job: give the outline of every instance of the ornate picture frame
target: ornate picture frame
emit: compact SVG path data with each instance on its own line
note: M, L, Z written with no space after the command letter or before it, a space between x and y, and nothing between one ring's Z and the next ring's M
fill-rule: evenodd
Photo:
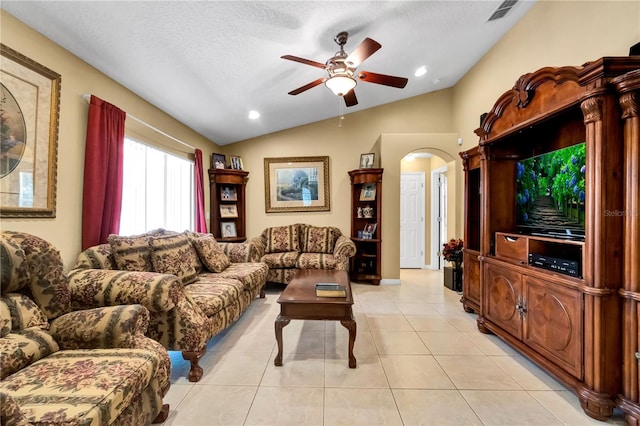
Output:
M313 157L290 157L264 158L265 196L265 212L270 213L287 212L330 211L329 159L329 156L317 156Z
M57 73L12 49L0 42L0 92L1 141L0 168L0 217L26 218L35 217L56 217L57 151L61 76Z

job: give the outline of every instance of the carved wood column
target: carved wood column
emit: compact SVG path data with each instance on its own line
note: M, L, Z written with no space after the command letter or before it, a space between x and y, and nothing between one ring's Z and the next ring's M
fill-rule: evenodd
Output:
M622 146L617 99L602 87L595 87L588 91L581 104L586 132L587 152L586 195L586 236L584 275L586 285L590 287L584 293L584 382L577 390L583 410L596 419L603 420L612 415L620 381L620 368L621 358L619 348L621 330L620 325L621 307L617 291L621 287L622 219L611 213L621 209L623 205L622 176Z
M638 379L640 350L638 328L640 317L638 306L640 302L640 70L628 73L613 80L617 90L621 93L620 100L624 125L624 209L621 213L624 223L624 267L623 288L619 290L623 300L622 347L623 376L622 381L622 392L618 398L618 406L624 411L627 424L635 426L640 425L640 391Z

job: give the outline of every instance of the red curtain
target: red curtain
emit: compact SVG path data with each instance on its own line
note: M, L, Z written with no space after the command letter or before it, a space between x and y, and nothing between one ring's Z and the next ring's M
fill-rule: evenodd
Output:
M196 148L195 153L195 194L196 206L195 229L196 232L207 233L207 229L205 213L204 196L204 183L203 174L202 151Z
M118 108L92 95L90 101L88 117L85 156L83 198L82 231L82 249L107 242L108 234L119 232L120 216L122 200L124 129L126 113Z

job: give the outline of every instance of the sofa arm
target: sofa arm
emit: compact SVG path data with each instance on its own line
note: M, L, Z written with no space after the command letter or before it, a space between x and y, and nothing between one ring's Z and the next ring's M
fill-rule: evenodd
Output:
M335 269L340 270L348 270L349 266L349 258L355 255L356 251L356 247L354 242L348 237L341 235L337 240L335 245L333 254L336 261L336 265Z
M74 269L68 273L70 282L72 306L75 310L107 306L140 304L153 312L164 312L172 309L179 294L182 290L182 286L175 275L147 272L136 272L96 269Z
M218 242L229 259L230 262L235 263L251 263L260 262L260 260L264 254L264 250L262 246L260 237L257 237L243 243L234 243Z
M51 321L50 333L63 350L84 349L99 349L133 347L136 335L143 336L149 324L149 313L147 309L139 305L125 305L110 307L97 308L71 312L63 315Z

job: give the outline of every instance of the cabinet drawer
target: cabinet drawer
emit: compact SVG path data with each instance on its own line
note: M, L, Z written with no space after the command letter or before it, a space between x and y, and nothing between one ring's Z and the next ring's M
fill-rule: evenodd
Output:
M518 236L511 234L506 234L498 232L496 235L496 239L495 252L496 256L516 260L525 263L528 261L528 241L526 237L522 236Z

